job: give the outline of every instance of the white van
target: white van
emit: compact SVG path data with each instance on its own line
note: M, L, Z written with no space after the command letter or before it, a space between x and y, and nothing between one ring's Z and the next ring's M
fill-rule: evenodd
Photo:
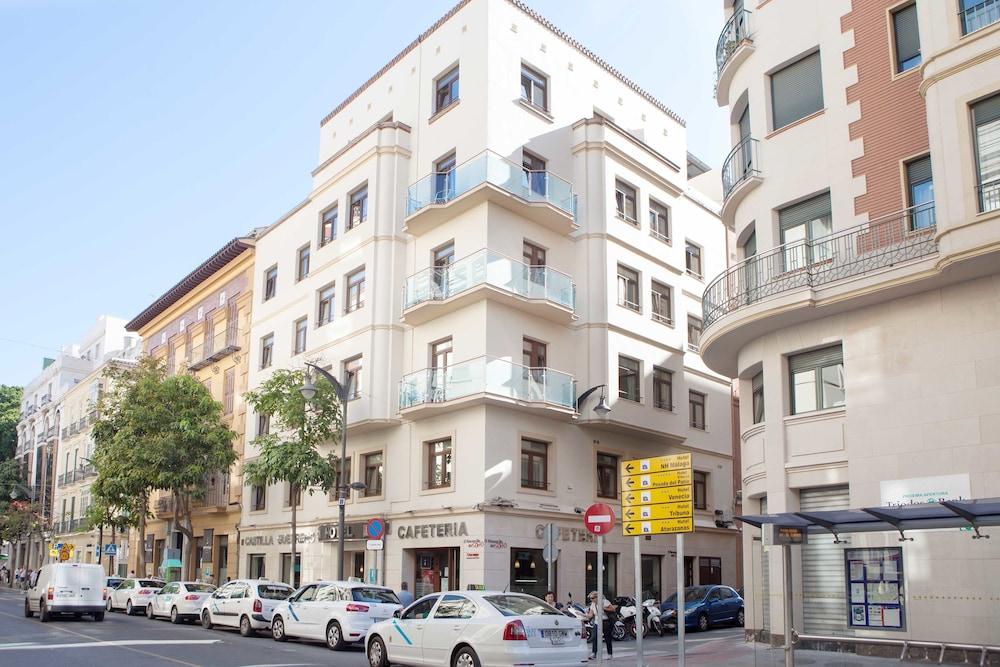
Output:
M91 614L95 621L104 621L106 592L105 584L106 575L102 566L98 564L68 563L45 564L34 576L26 593L24 604L24 615L31 618L37 611L40 621L45 622L50 620L53 614L72 614L78 617L84 614Z

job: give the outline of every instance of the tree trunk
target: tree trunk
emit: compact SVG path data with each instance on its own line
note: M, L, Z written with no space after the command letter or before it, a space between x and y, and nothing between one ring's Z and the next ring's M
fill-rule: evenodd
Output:
M108 558L109 567L108 565L109 576L114 576L114 567L115 555L109 553L109 560ZM116 526L112 523L111 530L111 543L116 544ZM144 576L144 572L138 572L139 576Z
M297 517L298 492L298 486L293 485L292 490L291 539L291 550L290 573L290 578L289 585L296 587L295 583L295 570L297 546L297 525L296 521Z
M182 580L194 581L196 543L194 538L189 497L175 491L173 494L177 529L184 535L186 542L185 556L182 560Z
M99 525L99 536L98 543L97 564L103 564L103 545L104 527L103 523Z
M135 563L136 563L135 570L138 576L146 576L145 546L146 514L148 507L148 492L144 492L142 496L142 503L138 525L138 545Z

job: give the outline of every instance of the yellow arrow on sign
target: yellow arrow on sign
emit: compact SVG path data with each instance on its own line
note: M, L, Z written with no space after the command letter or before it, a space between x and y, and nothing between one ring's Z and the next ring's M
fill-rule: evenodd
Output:
M662 503L692 501L692 490L690 485L679 486L622 492L622 507L657 504Z
M670 470L688 469L692 468L692 456L689 452L683 454L669 455L644 459L627 460L622 462L622 476L629 475L655 473Z
M653 489L692 484L692 472L689 468L648 474L627 476L622 478L623 491L630 491L646 489Z
M688 518L666 519L643 521L633 521L623 522L623 532L625 536L634 536L658 534L683 533L693 532L693 518L689 517Z
M623 507L623 521L669 519L693 517L693 503L688 501L648 505Z

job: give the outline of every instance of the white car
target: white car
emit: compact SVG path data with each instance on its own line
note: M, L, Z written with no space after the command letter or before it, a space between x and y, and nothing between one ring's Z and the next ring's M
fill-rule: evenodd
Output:
M198 619L204 602L217 588L213 585L197 582L172 582L167 584L155 594L145 609L148 618L153 619L159 616L169 616L171 622L175 624L191 619Z
M554 667L587 664L589 651L582 634L582 624L534 597L522 594L484 591L451 591L424 596L393 618L372 625L367 634L365 645L369 664L373 667L390 665L450 665L454 667L495 667L515 665L532 665Z
M324 640L330 649L339 650L349 643L361 642L372 623L386 620L402 607L394 592L388 588L356 582L330 581L321 581L302 586L286 600L275 607L271 625L272 636L277 642L296 637L309 639Z
M261 580L234 580L222 586L204 600L201 611L201 621L204 628L211 629L215 626L239 628L241 635L247 637L254 635L256 631L270 628L272 615L276 605L290 596L294 589L284 583Z
M126 578L118 586L109 592L105 609L110 612L119 609L124 609L127 615L133 615L144 610L156 592L164 586L164 581L153 579L146 579Z

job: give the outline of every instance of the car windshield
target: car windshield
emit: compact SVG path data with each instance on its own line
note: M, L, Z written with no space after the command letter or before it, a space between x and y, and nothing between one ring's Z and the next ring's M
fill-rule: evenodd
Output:
M696 602L702 600L707 594L709 589L703 586L699 586L686 589L685 596L685 602ZM676 603L676 592L667 598L664 602L672 603Z
M263 584L258 586L258 596L264 599L283 600L289 597L289 595L294 591L290 587L277 585L271 585Z
M379 603L400 604L399 600L393 591L386 589L365 587L363 588L355 588L351 589L352 599L357 602Z
M154 580L138 580L139 586L146 587L159 588L163 586L163 582L158 581Z
M188 592L213 592L216 587L208 584L197 583L190 583L184 585Z
M561 616L562 613L537 598L517 595L490 595L483 598L505 616L536 615L554 615Z

